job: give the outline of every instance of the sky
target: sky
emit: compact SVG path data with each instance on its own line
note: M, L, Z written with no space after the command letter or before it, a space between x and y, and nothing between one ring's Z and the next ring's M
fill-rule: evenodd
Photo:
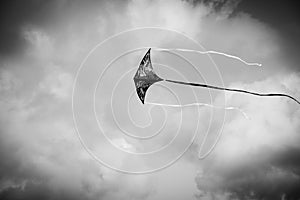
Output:
M4 2L0 7L0 165L0 199L107 199L144 200L181 199L194 200L201 199L214 200L243 199L300 199L300 106L289 98L273 97L260 97L181 86L164 82L154 84L147 93L146 102L173 104L207 103L218 107L202 106L179 108L142 104L136 95L132 78L148 47L152 47L151 55L154 69L162 78L193 82L204 82L214 85L266 93L273 92L289 94L300 100L299 36L300 28L298 5L295 1L260 0L221 0L183 1L179 0L83 1L45 1L41 0L13 1ZM249 62L262 63L261 67L248 65L233 59L218 55L204 55L187 52L160 52L155 47L219 51L240 57ZM239 108L225 111L224 106Z

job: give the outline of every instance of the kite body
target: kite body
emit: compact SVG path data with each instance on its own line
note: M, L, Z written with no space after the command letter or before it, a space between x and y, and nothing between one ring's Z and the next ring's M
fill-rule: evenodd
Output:
M137 93L142 103L144 104L145 96L148 89L151 85L157 82L162 81L164 80L154 73L150 57L150 52L151 48L150 48L145 55L142 60L136 73L134 77L134 80L136 88Z

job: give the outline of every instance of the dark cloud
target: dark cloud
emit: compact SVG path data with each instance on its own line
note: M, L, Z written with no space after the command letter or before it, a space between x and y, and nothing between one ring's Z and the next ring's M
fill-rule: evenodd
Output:
M68 192L61 190L62 191L57 190L55 191L49 187L44 183L40 182L40 183L29 182L24 185L25 186L19 187L11 187L4 190L0 193L0 199L3 200L42 200L40 199L47 200L59 200L63 199L67 200L86 199L86 197L79 193L75 192Z
M285 2L281 0L266 0L262 1L258 0L254 0L250 1L241 1L238 5L235 11L236 13L241 11L249 14L253 17L258 19L277 29L283 33L290 30L296 27L292 26L300 26L300 15L299 11L300 3L297 1L293 1Z
M36 0L22 1L13 0L11 1L6 1L1 3L0 12L0 25L1 29L0 36L0 44L1 42L0 51L0 55L8 55L20 52L26 44L26 40L22 34L26 26L46 26L51 20L54 15L53 11L57 8L57 1L40 1Z
M227 12L228 16L232 18L238 17L237 16L242 13L245 13L253 18L258 20L265 24L276 31L279 36L281 43L282 58L289 60L290 64L289 68L295 69L299 71L300 69L299 65L300 59L298 55L300 42L300 14L299 10L300 6L300 1L293 1L285 2L281 0L250 0L252 1L244 0L195 0L194 2L195 4L202 3L211 7L212 7L215 12Z
M59 44L75 34L93 34L86 37L97 37L99 40L99 33L94 30L90 32L91 24L95 29L102 22L106 20L109 21L110 16L114 16L116 9L120 13L123 8L126 8L128 1L119 1L113 2L105 0L99 1L95 0L91 0L87 2L75 0L74 1L66 0L62 1L58 0L49 1L45 0L35 0L21 1L14 0L1 3L0 10L0 57L15 56L22 56L26 49L30 43L26 37L26 31L36 30L45 32L48 35L55 38ZM73 33L75 29L77 33ZM109 26L114 24L112 22ZM108 27L102 27L106 29Z
M282 40L281 46L284 57L292 61L290 67L299 71L300 69L299 65L300 59L298 55L300 42L300 14L299 10L300 6L300 2L298 1L267 0L262 1L258 0L254 0L248 1L244 0L236 7L235 13L242 12L249 13L252 17L261 21L276 30L280 36Z
M262 148L256 153L247 156L251 157L248 162L241 165L234 165L229 168L225 166L213 167L214 168L205 170L204 175L196 177L197 186L200 190L213 194L228 192L231 198L244 199L260 199L258 200L267 199L300 199L300 193L299 189L300 181L300 175L299 171L300 167L300 149L289 149L281 151L279 150L275 151L268 148ZM256 158L261 158L266 157L259 162Z

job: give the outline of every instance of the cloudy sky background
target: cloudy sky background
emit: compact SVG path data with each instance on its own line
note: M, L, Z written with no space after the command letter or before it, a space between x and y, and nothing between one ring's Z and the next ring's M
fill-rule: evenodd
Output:
M198 151L205 132L209 126L209 118L213 116L205 149L211 147L223 123L223 111L214 108L214 116L209 108L201 108L199 112L189 109L183 111L183 122L180 126L179 141L175 142L170 152L161 153L149 163L138 160L132 161L122 154L114 154L104 141L90 134L99 132L90 125L96 122L92 113L83 113L82 127L90 129L83 133L93 145L100 148L95 150L122 166L133 170L136 166L152 167L177 153L191 137L197 124L193 119L200 119L198 138L182 158L170 167L156 173L141 175L129 175L117 172L100 165L85 151L78 139L73 123L71 102L73 82L79 65L93 47L110 36L129 29L141 27L160 27L181 32L196 40L207 49L225 52L242 57L246 60L263 63L263 68L245 66L240 62L219 56L212 56L220 71L226 86L261 92L283 92L300 99L299 37L300 29L298 5L281 1L236 1L232 0L196 1L141 1L14 1L1 5L0 62L0 199L209 199L299 199L300 171L300 106L287 98L261 98L230 93L226 93L227 105L242 108L251 119L245 119L238 111L228 111L226 117L220 141L210 156L203 160L197 158ZM119 60L105 76L106 86L98 93L97 110L106 132L118 147L133 151L152 150L166 143L175 133L180 119L178 110L166 109L167 123L162 136L148 143L119 136L120 132L113 120L111 107L107 104L112 98L112 105L122 126L130 130L126 109L128 105L134 122L142 126L151 121L148 112L152 115L152 124L147 130L139 133L149 135L160 126L164 119L163 108L142 106L134 95L130 96L134 89L131 80L134 71L128 72L139 61L145 52L139 51ZM153 52L153 60L167 64L173 69L162 68L156 69L163 77L194 81L202 81L191 68L170 54ZM183 103L189 103L190 89L168 84L161 84L152 88L148 95L150 101L175 103L166 86L180 96ZM203 73L205 80L212 84L221 83L215 77L214 67L207 57L182 53ZM98 53L105 58L115 57L127 48L143 43L145 39L137 35L135 40L125 40L122 44L115 42L107 51L110 55ZM177 42L183 37L176 36L158 41L158 45L194 48L193 44ZM87 77L78 91L84 101L91 101L84 91L92 90L84 87L90 81ZM199 88L196 95L201 102L208 102L208 92ZM213 104L222 104L224 93L213 93ZM95 66L99 61L94 57L88 65ZM164 34L149 39L154 40L167 38ZM115 85L117 92L112 96L110 92ZM121 76L127 72L126 77L117 84ZM100 63L97 73L105 68ZM84 105L78 110L88 110Z

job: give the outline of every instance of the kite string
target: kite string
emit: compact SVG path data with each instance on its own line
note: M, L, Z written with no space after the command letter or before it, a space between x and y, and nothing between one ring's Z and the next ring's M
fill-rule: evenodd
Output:
M181 108L195 106L205 106L213 108L223 109L228 110L236 110L243 114L244 118L246 118L248 120L250 119L248 115L247 116L246 112L241 109L237 107L228 107L218 106L210 104L202 103L193 103L180 105L178 104L166 104L150 102L145 102L145 104L151 105L164 106L168 107Z
M300 101L295 98L294 97L287 94L279 93L260 93L248 91L247 90L235 89L223 87L214 86L205 84L197 83L186 82L171 80L165 79L164 81L170 82L173 83L187 85L201 87L213 89L220 90L229 91L233 92L244 93L253 95L258 96L263 96L265 97L270 96L275 97L273 96L281 97L285 97L289 98L293 100L297 103L300 104Z
M207 51L203 51L187 49L174 48L172 49L159 48L155 48L155 50L160 51L178 51L189 52L193 52L203 54L215 54L224 56L230 58L235 59L249 66L256 66L260 67L263 65L260 63L248 62L237 56L228 54L221 52L211 50Z

